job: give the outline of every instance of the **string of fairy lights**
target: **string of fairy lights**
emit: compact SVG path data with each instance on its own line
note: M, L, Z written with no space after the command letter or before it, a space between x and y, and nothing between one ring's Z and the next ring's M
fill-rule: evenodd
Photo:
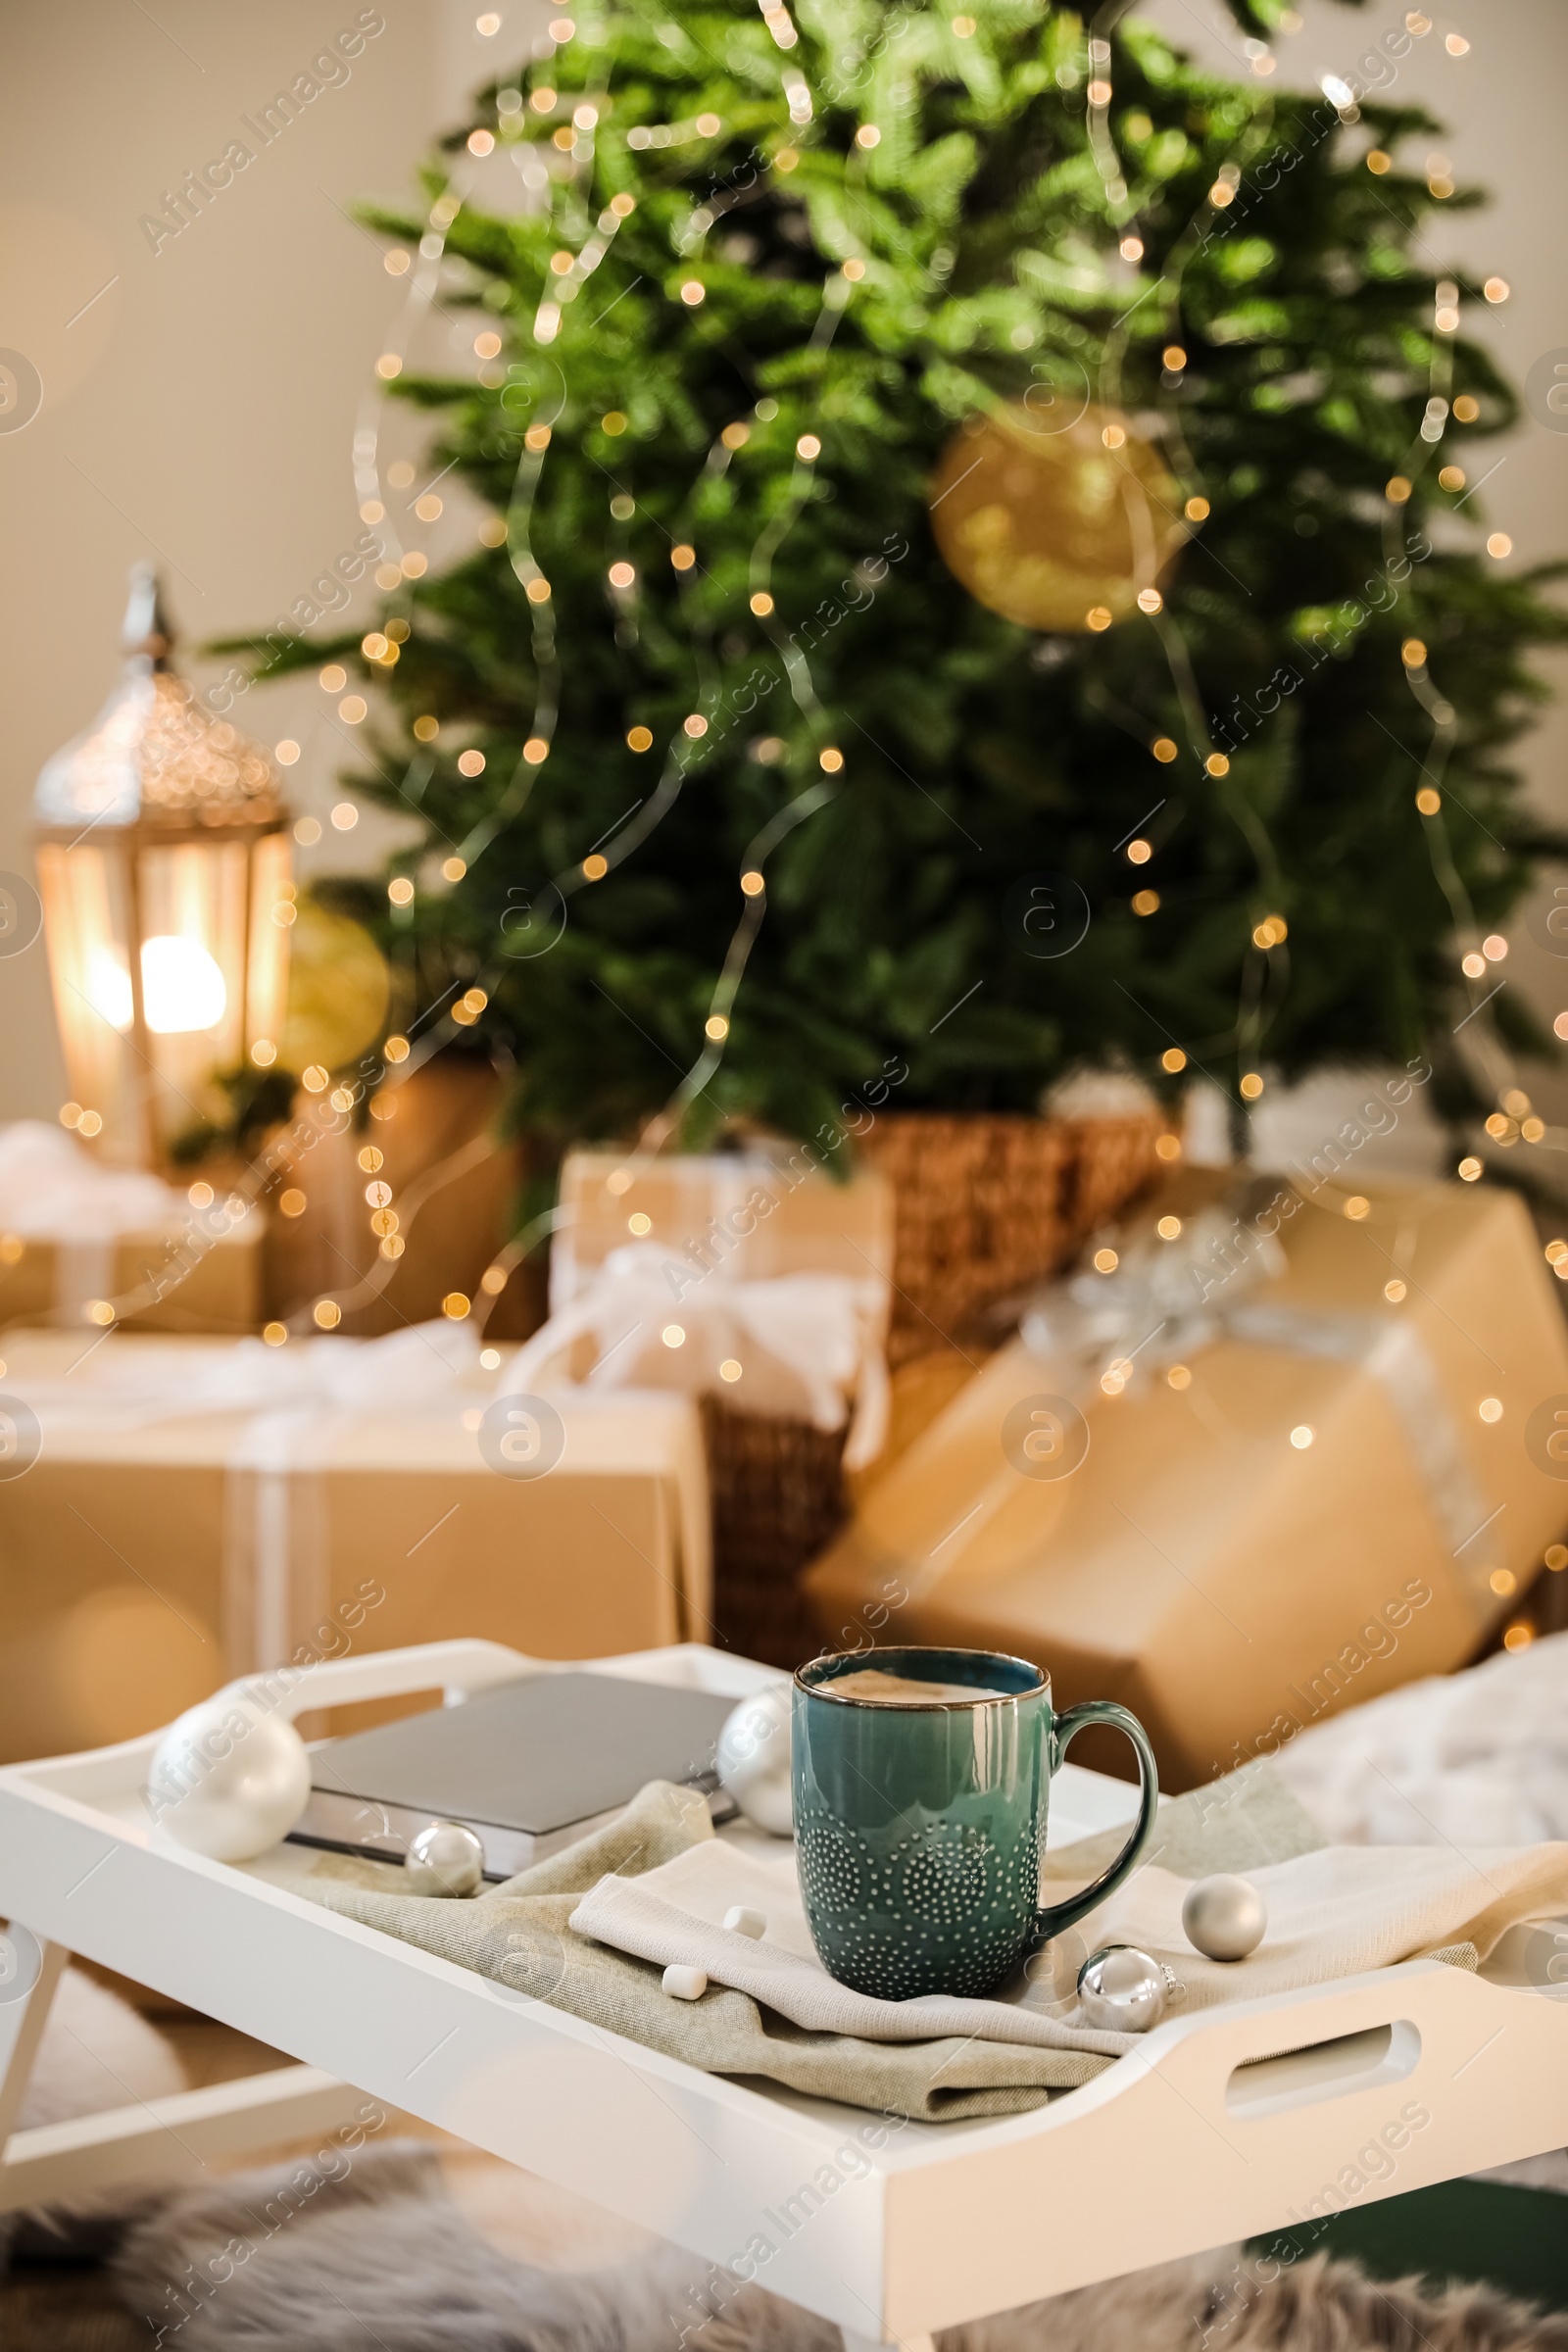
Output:
M800 794L763 828L744 854L739 880L742 907L704 1019L704 1046L665 1107L644 1133L643 1149L659 1149L719 1066L745 966L765 914L765 859L783 837L834 796L845 762L837 745L822 744L817 755L824 780ZM466 865L519 813L538 768L549 755L559 707L560 675L552 621L550 583L532 554L529 526L553 428L540 421L527 430L507 514L506 542L510 563L532 608L539 698L516 780L462 846ZM718 684L705 644L712 626L700 607L689 614L698 702L670 738L657 790L584 858L554 874L540 895L564 906L577 890L602 880L638 850L672 808L686 778L700 761ZM795 702L814 737L828 726L807 659L778 622L770 587L772 562L809 499L821 441L808 433L797 440L791 484L780 511L759 535L749 559L749 604L780 655ZM551 260L551 284L535 311L534 348L547 349L560 333L563 309L597 268L636 201L624 192L612 198L575 253L562 212L579 182L574 168L554 177L552 225L564 239ZM826 345L863 265L855 262L827 280L808 349ZM752 423L736 417L715 433L693 487L728 466L751 437ZM573 108L570 141L556 132L556 144L569 148L571 166L592 167L599 108L587 101ZM812 92L799 70L783 68L780 82L794 128L813 121ZM776 46L786 53L798 46L799 36L781 0L769 0L762 15ZM622 612L634 611L638 579L635 565L621 561L610 566L609 583ZM673 144L689 127L677 125L632 125L626 141L633 149ZM699 248L726 208L722 194L695 211L687 230ZM694 545L683 539L671 551L684 604L697 564ZM678 297L694 310L707 295L700 276L684 279ZM530 93L529 108L547 114L557 103L557 92L543 84ZM718 134L720 120L698 116L689 128L703 138ZM634 753L653 748L649 729L633 726L627 740ZM778 405L765 398L755 405L754 416L770 422ZM575 38L576 26L568 19L552 27L553 35Z
M512 783L443 867L445 878L456 882L520 812L552 746L560 706L561 674L550 582L532 554L529 525L553 425L537 420L525 432L506 516L504 544L530 610L536 685L533 717ZM583 859L558 873L545 888L563 906L575 890L599 880L637 849L672 807L709 722L700 710L689 712L667 749L663 774L653 798ZM762 914L760 861L783 829L776 822L751 847L740 877L744 909L705 1020L705 1051L686 1083L689 1096L699 1091L728 1030L728 1012ZM535 310L534 348L547 349L560 331L562 313L603 259L636 200L618 193L574 251L564 241L552 257L552 285ZM461 210L463 197L449 186L432 205L402 329L376 364L383 383L400 373L416 326L435 299L448 230ZM371 1145L360 1153L382 1263L347 1296L318 1302L316 1321L327 1328L382 1291L405 1245L389 1187L378 1176L383 1154ZM354 440L356 479L364 519L379 522L385 514L375 413L363 414ZM554 1218L548 1215L508 1245L481 1278L481 1325L515 1267ZM555 132L555 144L569 150L571 167L592 164L597 108L585 101L573 108L570 133ZM365 641L368 659L395 662L409 626L406 614ZM433 1028L416 1054L402 1037L389 1041L389 1058L402 1061L401 1081L438 1050L440 1035ZM552 223L564 240L575 226L559 216L578 178L574 168L553 178ZM377 583L387 590L423 572L424 558L384 562ZM484 988L471 988L452 1010L452 1019L472 1025L489 999ZM749 428L731 423L715 439L707 466L743 445ZM416 759L402 788L416 803L430 765ZM393 906L413 906L413 883L400 875L388 888ZM557 105L557 92L542 84L529 95L533 110L546 115ZM634 566L623 564L612 568L612 586L622 595L635 584ZM824 795L807 794L784 813L786 823L800 820ZM488 362L500 351L500 337L480 337L474 348ZM476 130L467 143L480 156L494 145L491 133ZM634 727L627 738L636 752L652 747L648 729ZM574 37L574 23L559 19L550 29L558 42ZM454 1293L443 1303L449 1313L466 1314L472 1302ZM463 772L482 772L482 754L460 757ZM681 292L689 304L703 297L701 281L688 279ZM710 137L722 126L699 118L694 128ZM690 569L691 549L676 549L677 569ZM662 144L656 125L640 143ZM406 1196L403 1215L410 1218L418 1202ZM520 87L512 106L497 111L521 112ZM443 1162L439 1174L449 1181L455 1163ZM800 120L799 100L792 96L792 118Z
M1403 683L1431 726L1428 744L1415 758L1423 782L1414 798L1435 878L1450 906L1473 1015L1494 992L1479 993L1490 966L1506 953L1506 942L1494 934L1484 941L1448 841L1442 787L1456 736L1457 714L1432 682L1425 643L1407 636L1399 649ZM1282 871L1262 815L1230 782L1230 760L1215 748L1180 624L1162 601L1146 555L1136 573L1139 605L1154 622L1194 751L1252 851L1264 895L1276 898ZM1386 568L1405 559L1399 511L1436 456L1448 416L1473 422L1480 410L1473 399L1452 400L1453 346L1460 324L1458 284L1443 277L1436 284L1427 403L1410 454L1387 485L1382 530ZM1087 131L1112 227L1119 230L1122 258L1140 262L1145 254L1110 125L1110 33L1129 0L1108 0L1092 22L1088 46ZM1209 1054L1234 1044L1243 1062L1260 1058L1262 1042L1289 987L1285 917L1265 912L1251 929L1257 956L1244 959L1235 1035L1203 1043ZM1276 111L1268 100L1253 110L1200 206L1176 238L1152 292L1165 300L1167 321L1179 332L1182 279L1200 243L1206 218L1232 204L1249 161L1266 142ZM1486 1123L1495 1142L1546 1142L1568 1150L1568 1131L1552 1138L1532 1109L1494 1030L1477 1031L1472 1045L1498 1108ZM1162 430L1195 493L1186 502L1186 518L1200 524L1210 511L1173 401L1161 408ZM1125 316L1105 341L1098 389L1102 406L1118 411ZM1124 495L1135 533L1149 488L1123 465ZM1188 355L1175 341L1166 348L1163 391L1179 385ZM1345 84L1330 93L1343 123L1359 119L1352 91ZM1454 193L1444 159L1433 159L1428 185L1439 198ZM1239 1091L1250 1102L1264 1092L1261 1071L1244 1068ZM1406 32L1419 39L1434 28L1423 11L1411 10L1404 19ZM1440 471L1441 487L1451 492L1465 488L1463 468L1447 464ZM1365 160L1376 176L1389 171L1392 158L1375 147ZM1167 1072L1186 1067L1186 1050L1174 1047L1161 1057ZM1507 534L1492 534L1487 551L1496 559L1512 552ZM1255 71L1268 71L1274 63L1260 43L1249 43ZM1507 299L1506 282L1492 276L1483 290L1492 303ZM1482 1174L1481 1160L1467 1153L1457 1172L1471 1182ZM1446 37L1447 54L1462 57L1470 46L1462 34ZM1154 750L1169 758L1168 742Z
M500 335L475 337L483 383L533 403L505 514L480 534L506 552L528 605L536 684L533 717L511 782L442 865L444 879L458 881L521 813L555 743L563 683L551 583L531 549L532 520L566 382L551 358L561 401L549 418L537 397L568 306L609 256L637 200L619 193L594 218L587 203L606 95L576 100L549 136L561 159L553 172L535 162L535 141L512 144L528 186L546 191L556 245L532 321L530 357L502 368ZM843 790L846 767L806 654L776 606L772 564L810 499L822 439L812 432L797 439L787 496L752 544L748 608L776 653L822 773L782 807L747 848L739 877L742 906L709 1000L702 1049L638 1146L662 1150L722 1063L738 993L766 913L765 861L782 839ZM1260 897L1239 981L1237 1020L1231 1035L1200 1041L1191 1058L1234 1049L1242 1065L1238 1092L1250 1103L1263 1092L1262 1048L1291 980L1280 860L1264 818L1235 781L1202 701L1184 631L1157 587L1158 556L1149 524L1149 487L1121 461L1138 608L1155 631L1193 754L1250 850ZM671 809L687 777L703 761L717 693L694 529L671 548L697 682L694 706L666 742L658 785L587 854L543 885L534 906L565 903L632 858ZM1211 512L1175 400L1188 361L1179 337L1183 280L1217 214L1234 202L1250 161L1268 145L1276 109L1261 91L1202 199L1171 246L1148 296L1162 302L1169 330L1159 408L1161 434L1187 491L1181 519L1196 531ZM1426 646L1409 637L1401 645L1401 674L1429 728L1415 803L1434 874L1451 909L1472 1014L1489 1001L1482 987L1507 942L1483 941L1448 841L1442 787L1456 736L1456 715L1432 680ZM1112 129L1112 31L1130 0L1106 0L1086 29L1086 138L1122 261L1141 263L1146 243ZM1400 510L1437 455L1448 418L1473 422L1478 404L1452 397L1452 350L1459 323L1459 286L1437 281L1427 411L1405 461L1388 485L1382 524L1386 564L1402 555ZM448 233L467 195L459 172L430 206L400 332L376 365L383 384L400 373L415 333L438 298ZM772 154L774 173L789 174L818 122L816 94L803 68L800 35L784 0L758 0L776 50L791 141ZM1568 1142L1534 1116L1494 1031L1476 1027L1469 1037L1500 1110L1487 1124L1496 1141ZM1120 376L1131 310L1106 332L1097 359L1095 396L1111 420L1102 437L1113 462L1128 438ZM692 214L679 251L691 264L675 297L695 311L705 298L701 258L706 239L735 198L719 190ZM807 348L826 347L864 276L864 258L849 254L826 278ZM497 112L510 129L541 129L566 107L555 87L517 83L497 93ZM373 398L354 433L355 477L364 514L386 513ZM765 399L716 432L688 495L744 450L756 420L771 421L778 405ZM513 1239L484 1274L480 1320L554 1219L549 1211ZM716 116L630 126L625 144L637 152L718 135ZM618 622L635 632L644 582L628 554L610 564L606 583ZM382 1264L368 1280L383 1285L403 1245L395 1212L374 1184ZM407 607L365 640L366 658L390 668L410 626ZM389 591L418 578L426 560L393 542L376 578ZM861 121L851 145L846 194L854 200L880 127ZM405 1049L394 1085L437 1050L447 1031L433 1022L416 1050ZM404 795L417 808L434 763L422 750L404 778ZM470 1026L489 999L477 985L450 1005L447 1018ZM549 26L555 46L595 35L563 17ZM393 907L413 907L415 884L401 875L388 887ZM1352 91L1331 90L1342 124L1359 119ZM1189 1066L1189 1049L1172 1044L1159 1058L1168 1075ZM1273 69L1273 53L1254 40L1247 48L1260 79ZM1446 159L1433 161L1433 194L1452 193ZM476 159L495 148L495 135L481 127L466 142ZM654 749L652 731L639 725L626 734L636 754ZM1178 746L1161 736L1150 748L1163 764L1179 758ZM1154 851L1142 838L1125 846L1131 862L1148 863ZM890 50L910 37L911 17L887 31ZM1140 913L1158 907L1158 892L1145 889L1132 902ZM1111 625L1111 612L1097 608L1085 617L1092 631ZM1433 28L1419 10L1404 19L1416 38ZM1464 487L1462 468L1444 466L1443 488ZM974 37L974 19L954 18L955 35ZM1381 175L1391 159L1373 148L1366 165ZM636 503L617 496L612 514L625 521ZM1478 1177L1482 1163L1467 1154L1458 1173ZM1493 534L1489 553L1509 553L1506 535ZM1504 300L1508 288L1491 278L1486 298ZM610 433L626 422L612 411L601 422ZM1469 44L1450 33L1447 51L1461 56Z
M696 704L669 740L657 790L583 859L554 875L546 888L564 903L578 889L604 879L637 851L671 809L687 777L701 762L719 688L709 649L712 623L695 594L696 548L685 536L671 550L698 683ZM742 907L704 1017L704 1045L662 1110L646 1126L639 1148L656 1151L677 1131L686 1108L709 1085L723 1059L734 1002L765 913L765 858L786 833L829 800L839 786L826 782L800 795L747 847L739 877ZM791 484L779 512L758 536L749 559L749 606L779 652L796 706L818 741L828 725L812 682L808 662L778 622L770 586L772 562L809 500L821 441L811 434L797 440ZM633 198L617 195L597 222L597 233L574 256L564 246L552 259L562 291L542 299L534 320L535 346L552 343L560 329L561 307L604 257L615 228L635 208ZM543 464L525 477L521 466L507 522L514 570L533 596L527 525ZM728 466L752 437L752 421L734 417L714 434L688 496ZM842 271L827 280L808 348L820 349L830 339L854 280ZM793 129L814 118L811 89L798 68L780 67L780 81ZM776 48L788 55L800 38L783 0L767 0L761 12ZM722 194L694 210L683 250L699 251L727 207ZM611 565L608 580L622 613L634 612L639 584L636 565L622 560ZM631 125L626 141L633 150L675 143L687 125ZM588 103L573 110L588 153L572 148L572 161L591 166L598 108ZM688 309L699 309L707 294L701 275L691 274L681 281L677 297ZM825 778L841 775L845 761L836 745L822 745L818 757ZM690 127L703 137L715 136L722 127L719 118L699 116ZM652 748L648 729L634 726L626 739L635 753ZM754 406L754 416L771 422L778 405L765 398ZM547 429L536 434L540 461L549 442Z

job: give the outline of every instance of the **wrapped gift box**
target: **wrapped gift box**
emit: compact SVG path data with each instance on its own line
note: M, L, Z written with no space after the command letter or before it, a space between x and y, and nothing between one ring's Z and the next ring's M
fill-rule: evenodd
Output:
M92 1308L100 1302L112 1302L126 1331L238 1336L258 1329L263 1317L263 1258L265 1215L254 1208L237 1224L216 1234L198 1217L182 1217L163 1226L86 1243L0 1233L0 1325L58 1324L77 1329L98 1324Z
M0 1128L0 1328L17 1324L100 1325L106 1302L127 1329L237 1334L255 1330L263 1318L263 1213L205 1194L200 1207L151 1173L101 1165L74 1135L43 1122L22 1121Z
M1155 1202L1124 1256L1159 1268L1152 1218L1181 1219L1203 1241L1153 1305L1148 1279L1117 1299L1116 1277L1082 1276L1033 1348L1020 1338L989 1362L860 1499L855 1522L808 1574L808 1589L829 1639L950 1642L1024 1654L1051 1670L1060 1704L1098 1695L1123 1699L1147 1724L1171 1787L1193 1786L1253 1754L1273 1752L1315 1718L1410 1679L1459 1666L1487 1637L1568 1519L1568 1465L1549 1450L1555 1431L1568 1428L1568 1333L1525 1210L1515 1196L1490 1187L1265 1189L1247 1217L1201 1204L1192 1179ZM1105 1735L1093 1760L1123 1772L1128 1762Z
M0 1467L0 1755L8 1759L97 1744L154 1727L232 1675L281 1661L475 1634L548 1657L584 1657L701 1637L710 1609L708 1498L697 1408L677 1396L566 1394L554 1400L564 1438L559 1459L542 1476L498 1475L483 1412L506 1392L506 1371L482 1373L469 1330L437 1324L377 1341L311 1340L283 1348L113 1335L84 1358L79 1336L23 1332L8 1341L0 1412L9 1434Z
M394 1070L370 1097L368 1121L323 1122L320 1101L294 1124L298 1147L276 1175L274 1197L293 1192L292 1213L273 1218L267 1252L269 1312L286 1318L308 1312L318 1298L332 1298L342 1307L342 1330L359 1338L382 1335L438 1314L447 1293L478 1298L481 1277L513 1231L525 1173L525 1147L504 1139L498 1129L505 1088L491 1067L448 1054L418 1068ZM500 1299L486 1299L488 1336L520 1339L542 1320L542 1256L516 1268ZM382 1156L373 1173L388 1187L399 1218L403 1252L392 1263L380 1255L361 1154L369 1147Z
M700 1271L720 1267L731 1281L758 1281L799 1272L840 1274L888 1282L893 1256L893 1198L881 1177L864 1171L842 1183L812 1167L809 1153L780 1146L776 1151L686 1155L572 1151L561 1169L558 1226L551 1247L550 1307L557 1314L575 1300L611 1252L636 1239L656 1243Z
M893 1250L893 1195L881 1175L863 1170L843 1183L815 1168L811 1152L781 1147L736 1153L666 1155L575 1151L564 1162L550 1274L551 1314L564 1315L585 1296L612 1253L634 1244L662 1254L669 1296L656 1295L668 1318L689 1320L713 1294L702 1284L764 1284L790 1276L840 1276L872 1302L862 1326L865 1346L856 1389L863 1405L868 1381L881 1382ZM694 1344L673 1352L655 1348L636 1375L701 1389L712 1506L714 1592L712 1638L751 1656L793 1668L813 1646L811 1619L798 1589L799 1572L842 1521L848 1508L842 1465L847 1433L781 1406L777 1379L712 1383ZM586 1378L596 1360L594 1344L581 1338L565 1357L573 1377Z

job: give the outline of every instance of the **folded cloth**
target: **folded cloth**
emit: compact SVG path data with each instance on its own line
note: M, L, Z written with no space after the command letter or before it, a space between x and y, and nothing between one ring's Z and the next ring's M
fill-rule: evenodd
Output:
M1081 1924L1079 1933L1099 1944L1129 1942L1165 1961L1182 1983L1182 2010L1296 1989L1427 1955L1460 1960L1471 1967L1486 1959L1509 1925L1568 1911L1568 1842L1514 1848L1488 1848L1467 1855L1440 1846L1331 1846L1249 1873L1268 1911L1262 1943L1243 1964L1210 1961L1194 1950L1181 1928L1181 1911L1191 1881L1157 1865L1142 1869Z
M689 1789L653 1782L612 1825L468 1902L408 1896L400 1868L322 1854L288 1884L305 1896L542 2001L710 2073L769 2079L805 2093L933 2123L1025 2112L1102 2073L1113 2060L1108 2050L944 2034L918 2042L891 2042L803 2027L747 1992L717 1983L696 2003L676 2001L662 1993L660 1964L621 1952L574 1931L569 1922L584 1897L610 1873L631 1882L714 1838L707 1802ZM1253 1764L1209 1788L1162 1803L1152 1851L1183 1869L1196 1856L1207 1870L1250 1869L1261 1855L1300 1853L1321 1840L1318 1831L1265 1765ZM1065 1883L1093 1878L1125 1836L1118 1830L1052 1852L1047 1870ZM779 1846L759 1908L781 1917L794 1875L793 1847ZM747 1858L728 1838L717 1849L736 1862Z
M886 2042L920 2042L951 2036L1120 2056L1135 2045L1136 2034L1070 2026L1047 2014L1001 2000L931 1995L900 2001L868 1997L837 1982L816 1958L776 1939L777 1912L769 1909L767 1938L758 1941L712 1923L685 1905L697 1879L692 1864L713 1864L701 1877L751 1908L760 1908L769 1884L763 1873L748 1874L742 1857L705 1847L690 1850L642 1879L603 1878L571 1914L569 1925L578 1932L663 1967L672 1963L695 1967L805 2029ZM787 1917L792 1926L805 1925L798 1898Z
M877 2000L838 1984L816 1957L793 1874L766 1868L715 1841L692 1847L636 1879L607 1875L570 1914L571 1928L651 1962L695 1967L808 2029L897 2042L950 2035L1121 2055L1140 2037L1088 2028L1077 2018L1070 1964L1086 1946L1130 1943L1163 1960L1176 1982L1180 2011L1333 1981L1420 1955L1439 1955L1474 1968L1511 1923L1568 1906L1568 1844L1491 1852L1478 1863L1440 1848L1324 1848L1251 1870L1269 1916L1264 1939L1244 1966L1207 1960L1189 1944L1180 1918L1193 1877L1148 1864L1080 1925L1063 1968L1032 1968L1002 1998ZM734 1903L761 1912L768 1922L761 1941L727 1930L719 1923ZM1181 1841L1171 1837L1164 1857L1177 1858Z

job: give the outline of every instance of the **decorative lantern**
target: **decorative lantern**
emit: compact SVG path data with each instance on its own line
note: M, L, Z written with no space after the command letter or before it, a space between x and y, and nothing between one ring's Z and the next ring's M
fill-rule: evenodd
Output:
M124 629L125 675L93 725L46 762L35 792L36 855L56 1009L74 1097L71 1122L111 1162L157 1166L182 1132L223 1113L217 1074L274 1061L286 1004L288 924L294 917L288 822L270 757L210 711L169 663L173 639L152 568L135 566Z

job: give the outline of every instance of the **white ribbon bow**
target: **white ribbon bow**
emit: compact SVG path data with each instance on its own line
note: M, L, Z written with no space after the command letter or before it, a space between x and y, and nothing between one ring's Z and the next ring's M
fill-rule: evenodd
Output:
M597 1357L584 1385L595 1388L656 1388L717 1396L748 1415L805 1419L825 1432L844 1427L853 1394L856 1411L844 1453L845 1467L857 1469L876 1458L886 1439L890 1394L882 1341L888 1296L884 1282L826 1273L799 1273L749 1281L728 1279L719 1269L702 1274L659 1244L644 1241L610 1252L579 1297L559 1312L523 1347L510 1368L508 1389L523 1392L570 1378L564 1363L578 1340L592 1340ZM726 1363L740 1364L740 1378L724 1377Z
M470 1391L477 1400L503 1386L497 1375L477 1382L479 1343L470 1325L441 1319L374 1339L349 1340L333 1336L292 1340L286 1348L274 1348L254 1337L196 1346L180 1341L141 1346L124 1354L111 1345L87 1358L90 1370L24 1380L26 1399L48 1425L110 1416L129 1427L205 1414L290 1415L305 1421L325 1412L431 1408Z
M1127 1243L1111 1272L1083 1272L1043 1294L1023 1316L1020 1333L1031 1351L1042 1355L1105 1356L1100 1373L1117 1387L1132 1384L1201 1349L1236 1327L1250 1289L1286 1271L1287 1259L1278 1241L1239 1227L1236 1218L1208 1208L1183 1221L1180 1234L1168 1240L1143 1234Z

